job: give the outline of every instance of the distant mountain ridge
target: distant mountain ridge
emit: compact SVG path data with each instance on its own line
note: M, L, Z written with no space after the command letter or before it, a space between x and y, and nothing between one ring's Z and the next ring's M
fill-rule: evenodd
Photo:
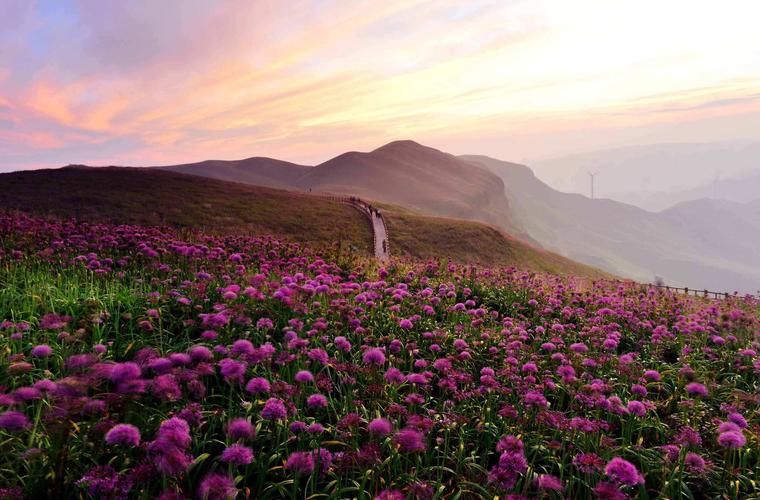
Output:
M589 152L530 162L530 166L539 177L552 187L561 191L588 194L590 189L589 172L596 172L595 182L597 196L635 205L651 211L660 211L681 202L705 197L746 202L760 195L760 142L736 141L732 142L692 143L665 143L623 147Z
M760 286L760 203L744 204L698 200L682 204L661 213L650 212L634 206L607 199L591 199L582 195L557 191L538 179L528 167L483 156L465 155L464 159L484 165L502 178L518 220L533 238L546 248L598 268L640 280L651 281L656 275L662 277L670 284L693 287L704 287L719 291L757 292Z

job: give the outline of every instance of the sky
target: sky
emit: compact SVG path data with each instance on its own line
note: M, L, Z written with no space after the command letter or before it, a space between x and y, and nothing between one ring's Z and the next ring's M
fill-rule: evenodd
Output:
M514 161L546 158L575 152L646 143L747 140L755 138L760 127L760 42L757 30L760 2L753 0L555 0L477 0L289 1L135 0L125 2L94 0L0 0L0 171L78 164L155 165L264 155L312 165L348 150L369 150L395 139L411 139L455 154L476 153Z

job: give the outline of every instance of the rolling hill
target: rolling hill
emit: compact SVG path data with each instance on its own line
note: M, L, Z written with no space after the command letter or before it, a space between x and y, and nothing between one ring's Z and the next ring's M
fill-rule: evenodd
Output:
M216 179L282 189L292 188L297 180L309 171L310 167L270 158L262 157L254 157L246 159L229 161L209 160L195 163L161 167L156 168L182 173L210 177Z
M22 211L35 214L77 218L84 221L195 227L212 232L229 233L274 234L320 247L333 247L337 241L352 247L364 255L370 255L372 239L369 223L359 212L345 204L323 197L206 178L158 169L119 167L72 167L0 174L0 209ZM406 209L383 204L383 210L389 229L390 248L396 255L419 259L440 258L491 265L513 265L523 269L598 278L608 276L600 271L537 248L508 236L498 229L478 222L423 216Z
M525 239L529 237L515 220L508 201L504 195L502 179L485 169L454 156L409 140L392 142L370 152L347 152L314 167L307 167L268 158L254 158L232 162L210 161L200 163L159 167L168 170L253 184L306 191L349 194L406 207L431 215L476 220L494 225Z

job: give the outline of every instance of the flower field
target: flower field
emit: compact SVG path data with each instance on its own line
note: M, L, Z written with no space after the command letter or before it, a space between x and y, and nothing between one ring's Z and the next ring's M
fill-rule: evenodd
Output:
M749 498L756 494L760 467L760 300L749 297L712 301L621 282L585 282L506 269L484 269L439 262L396 262L383 269L371 261L336 259L272 237L210 236L190 231L55 221L0 214L0 498L412 498Z

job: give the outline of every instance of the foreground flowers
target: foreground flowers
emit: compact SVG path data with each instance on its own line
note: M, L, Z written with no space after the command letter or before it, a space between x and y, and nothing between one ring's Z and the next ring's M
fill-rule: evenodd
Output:
M269 237L218 237L131 226L93 225L41 220L15 215L0 218L0 462L0 493L33 498L90 496L100 498L275 498L308 496L430 499L439 491L460 492L466 498L508 497L624 498L645 493L651 497L750 496L758 479L760 302L752 297L713 301L673 295L624 282L582 284L572 279L521 273L513 269L478 269L446 263L397 263L382 270L360 260L337 265L306 248Z

